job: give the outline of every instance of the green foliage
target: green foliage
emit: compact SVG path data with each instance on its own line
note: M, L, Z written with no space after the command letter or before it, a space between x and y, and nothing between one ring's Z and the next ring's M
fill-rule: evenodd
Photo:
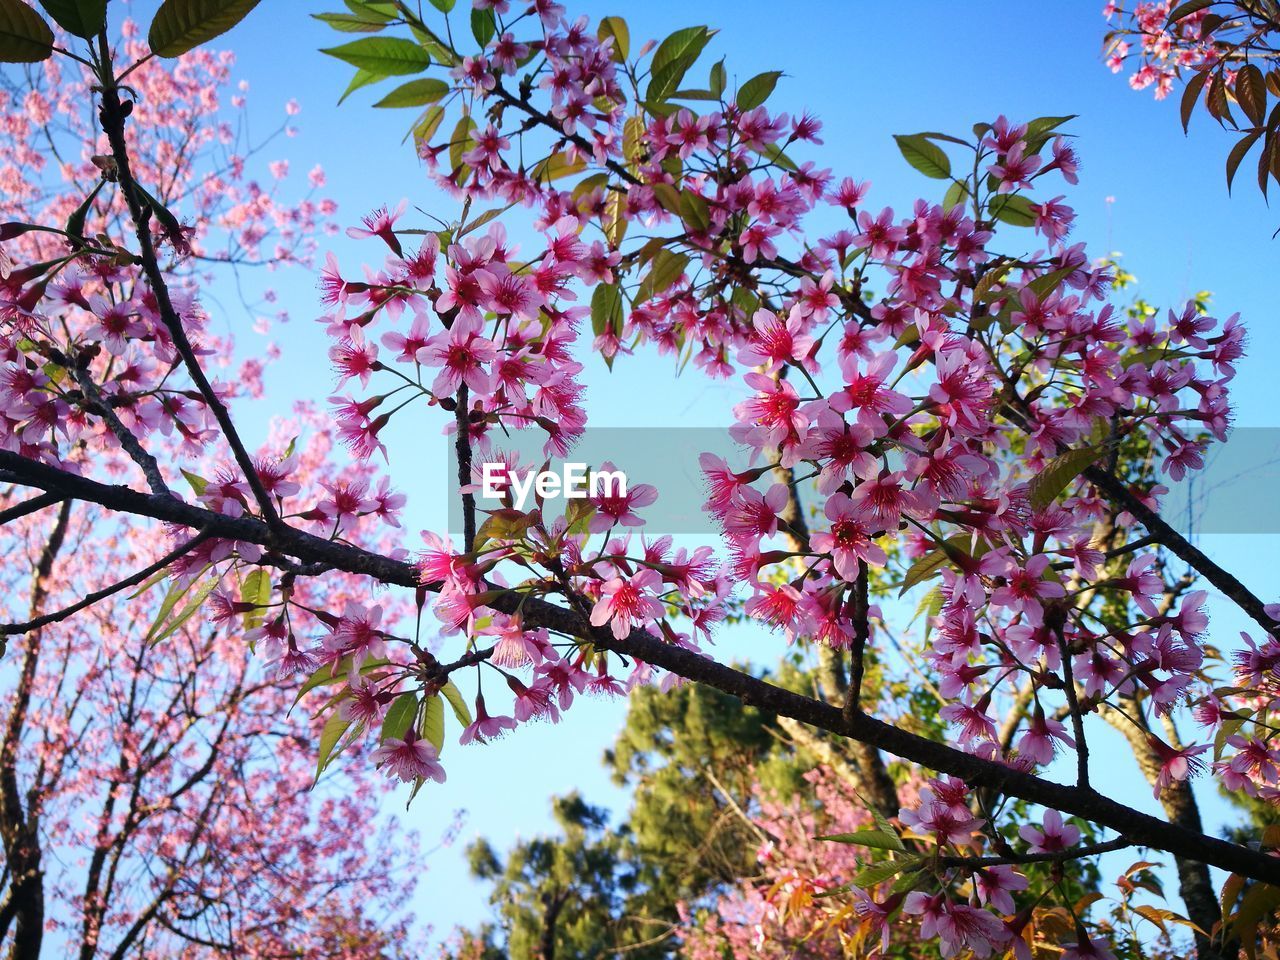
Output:
M85 39L92 39L105 27L107 0L40 0L41 5L49 15L67 32Z
M164 58L174 58L229 31L248 15L258 4L260 0L164 0L157 12L149 30L148 41L153 53Z
M521 843L503 857L482 839L468 849L472 874L493 884L491 898L503 935L490 925L463 938L472 948L463 955L531 960L540 956L540 939L550 927L557 957L604 957L624 948L636 960L656 960L674 955L670 933L678 921L676 901L700 902L752 871L758 837L739 814L752 808L752 784L759 775L773 788L793 792L804 787L800 768L778 740L772 719L717 691L689 684L667 693L647 688L634 692L625 726L604 759L616 782L633 787L633 805L625 822L611 827L607 813L573 794L552 802L558 834Z
M659 102L667 99L678 89L686 73L694 64L715 32L704 26L696 26L681 29L668 36L658 47L652 60L650 78L645 97L646 101Z
M947 179L951 176L950 162L946 153L929 139L925 133L911 135L895 135L895 140L903 156L911 166L930 178L939 179Z
M755 76L742 85L738 92L736 99L737 106L743 110L750 110L763 104L772 93L778 80L782 75L781 71L769 71Z
M423 47L408 40L391 37L367 37L321 51L369 73L376 79L392 76L406 75L420 72L430 65L430 56Z
M39 62L51 56L53 45L53 33L36 11L22 0L0 0L0 62Z

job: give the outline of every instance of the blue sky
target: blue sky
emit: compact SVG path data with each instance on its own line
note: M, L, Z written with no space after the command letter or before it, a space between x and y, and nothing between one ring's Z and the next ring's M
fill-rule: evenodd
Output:
M1094 3L918 0L887 18L885 5L853 0L788 4L718 0L586 1L571 5L571 13L626 16L634 44L700 22L721 30L705 55L707 64L726 55L731 85L770 68L786 71L770 103L774 109L812 110L825 122L819 165L874 183L869 203L904 209L919 195L937 199L936 187L902 162L890 135L928 130L965 132L974 121L1070 114L1083 161L1080 185L1067 197L1079 214L1075 234L1096 255L1115 250L1153 303L1174 303L1203 288L1214 291L1215 312L1241 312L1251 330L1250 354L1233 386L1238 424L1276 427L1273 357L1280 356L1280 327L1274 319L1272 269L1280 249L1270 236L1280 221L1280 210L1268 210L1246 175L1229 201L1221 170L1230 141L1201 113L1184 139L1173 103L1157 104L1103 67L1099 51L1105 25ZM341 8L340 0L278 0L264 5L222 42L237 53L236 77L250 83L250 112L261 130L275 123L290 97L302 103L298 137L276 143L267 158L288 158L297 179L318 162L324 164L344 227L375 206L402 199L449 220L454 206L429 185L402 137L412 113L369 109L376 95L366 90L335 107L351 69L316 51L344 40L305 14ZM594 802L622 802L597 761L624 716L622 704L593 703L574 708L560 727L536 727L485 748L446 748L450 782L423 792L407 814L398 802L387 808L431 839L459 807L470 811L464 840L483 832L500 848L545 827L550 795L578 787ZM618 363L611 375L597 358L589 358L587 379L594 426L723 425L736 387L689 375L673 383L668 362L641 356ZM294 321L272 332L286 352L267 377L268 397L260 409L284 412L294 398L328 394L326 343L313 319L320 311L311 277L295 272L271 278ZM444 440L432 441L436 424L401 422L389 439L397 485L411 496L407 530L441 528ZM483 889L468 879L459 845L432 856L419 893L420 914L443 931L484 916ZM1280 538L1272 536L1204 536L1200 545L1267 598L1280 598ZM217 319L251 343L250 319L229 287L210 292L225 309ZM721 638L721 655L769 660L777 646L755 635ZM1226 647L1245 623L1224 604L1214 604L1214 627ZM336 237L331 245L348 270L374 254L370 247ZM1123 798L1150 810L1154 806L1129 758L1116 761L1136 786ZM1218 826L1222 808L1211 802L1210 825ZM141 16L155 5L148 0L131 5Z

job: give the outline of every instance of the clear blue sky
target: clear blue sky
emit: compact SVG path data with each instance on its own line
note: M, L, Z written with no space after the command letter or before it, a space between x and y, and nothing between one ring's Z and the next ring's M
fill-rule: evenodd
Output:
M623 14L630 22L634 46L696 22L718 27L706 62L727 54L730 75L741 81L765 69L786 71L770 106L818 113L825 123L821 165L874 183L871 203L901 209L937 188L903 163L890 135L925 130L960 131L1002 113L1016 120L1073 113L1083 161L1080 186L1068 197L1079 213L1075 236L1088 242L1093 255L1118 250L1149 300L1165 304L1207 287L1222 314L1240 310L1252 330L1250 354L1233 386L1239 425L1276 427L1274 361L1280 354L1280 328L1275 321L1273 269L1280 247L1271 240L1280 212L1268 210L1246 177L1229 201L1221 172L1229 141L1200 114L1184 139L1173 103L1157 104L1102 67L1099 52L1104 25L1095 3L923 0L896 8L854 0L784 4L745 0L587 2L570 3L571 14ZM341 8L340 0L276 0L263 6L223 42L238 53L237 77L250 81L250 113L269 127L290 97L301 101L300 136L277 144L270 157L288 157L298 178L316 162L324 163L344 227L372 207L404 198L448 219L454 207L428 184L401 138L411 113L371 110L368 90L335 107L351 69L315 52L342 40L305 14ZM501 849L517 836L538 832L545 824L549 795L576 787L597 803L626 799L608 783L597 760L622 719L622 704L594 704L574 709L560 728L542 727L487 747L446 749L450 782L424 791L404 818L430 839L459 806L471 811L464 839L482 831ZM619 362L611 376L597 359L589 363L589 396L594 425L724 424L733 388L691 375L672 385L668 363L644 357ZM294 321L274 333L286 355L268 376L267 408L284 411L295 397L327 394L326 343L311 320L320 311L309 276L273 277ZM404 423L390 439L398 485L412 496L407 529L442 528L442 444L413 442L436 427ZM485 914L482 891L467 878L460 846L432 857L419 894L420 913L442 931ZM1273 536L1205 536L1200 545L1268 598L1280 598L1280 538ZM770 659L774 648L758 639L721 639L721 655ZM248 341L249 320L230 290L217 291L224 321ZM1227 647L1244 623L1223 604L1216 604L1214 627ZM354 268L371 249L339 238L332 244L345 265ZM1139 786L1124 798L1150 810L1150 792ZM1131 760L1121 759L1125 779L1140 782ZM135 2L140 15L155 3Z

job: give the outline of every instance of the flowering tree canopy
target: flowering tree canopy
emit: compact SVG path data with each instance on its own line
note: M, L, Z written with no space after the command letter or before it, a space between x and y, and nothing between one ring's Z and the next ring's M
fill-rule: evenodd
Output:
M387 205L348 230L372 251L362 274L330 257L319 272L331 360L342 390L328 416L358 465L308 485L291 442L248 450L231 386L209 379L214 345L192 283L172 271L200 254L191 229L206 213L166 197L138 146L150 120L135 76L223 32L252 11L254 0L164 0L143 44L108 40L103 2L42 2L65 39L23 0L0 0L0 56L81 70L94 90L100 131L83 131L98 177L67 186L66 221L37 216L4 223L2 480L30 492L4 519L85 503L135 532L163 524L170 541L159 560L56 610L2 628L14 636L79 615L162 569L183 600L161 605L153 637L207 595L214 610L248 619L241 641L303 687L303 701L323 722L317 767L362 743L386 774L422 790L446 777L446 739L473 744L567 712L581 695L692 681L713 687L825 741L850 741L859 816L841 808L787 830L846 824L823 843L848 845L821 889L862 943L888 949L892 932L950 955L1029 957L1050 945L1068 960L1129 950L1067 880L1099 856L1136 847L1174 859L1186 913L1121 903L1133 922L1186 925L1202 958L1253 949L1280 892L1274 833L1237 843L1204 832L1187 781L1209 765L1228 791L1269 801L1279 799L1274 725L1280 608L1207 556L1160 515L1166 481L1202 467L1206 448L1225 437L1245 328L1191 304L1133 316L1112 296L1113 269L1070 238L1078 160L1067 117L996 118L953 132L898 135L902 157L931 182L928 197L884 207L866 183L822 165L820 120L770 106L780 74L766 71L731 89L723 62L698 66L714 30L687 26L657 43L634 43L621 17L590 23L550 0L420 4L348 0L346 12L320 15L344 35L327 53L355 67L352 89L395 78L379 105L420 109L410 133L430 176L457 204L439 223ZM705 454L706 512L723 532L723 551L636 534L660 490L636 484L626 494L480 510L477 485L496 464L512 487L531 469L503 448L510 432L535 434L547 459L566 455L590 422L580 363L593 350L612 364L649 349L737 385L733 461ZM453 432L461 539L424 531L423 543L394 536L404 498L391 487L399 457L382 433L395 416ZM819 654L818 684L795 690L733 665L717 625L740 614ZM937 693L933 726L912 730L894 696L896 597L910 593L930 633L919 654ZM1098 789L1089 745L1104 722L1124 732L1166 816L1145 814ZM1200 579L1238 606L1257 626L1223 656L1210 643ZM403 630L391 602L338 598L351 578L415 608L420 623ZM506 231L520 216L533 220L537 245L521 251ZM839 230L813 229L820 208L846 218ZM777 804L765 811L780 832L791 811ZM1170 573L1171 557L1194 571L1187 583Z
M1265 197L1271 180L1280 181L1280 112L1275 101L1280 97L1280 73L1274 65L1280 28L1280 11L1273 4L1222 0L1192 0L1180 3L1159 0L1131 5L1108 1L1103 12L1116 26L1106 34L1105 49L1108 64L1115 73L1132 66L1129 82L1134 89L1152 87L1158 100L1168 96L1179 81L1183 82L1179 115L1186 131L1198 104L1225 129L1240 135L1227 156L1226 175L1229 188L1246 157L1257 147L1256 180Z

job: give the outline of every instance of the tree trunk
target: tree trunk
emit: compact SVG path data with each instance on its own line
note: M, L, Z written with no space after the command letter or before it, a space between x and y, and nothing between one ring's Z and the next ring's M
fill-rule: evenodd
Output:
M1179 882L1179 891L1185 905L1188 918L1212 937L1196 933L1195 940L1198 960L1238 960L1239 944L1223 943L1220 936L1213 937L1214 929L1221 921L1222 915L1207 865L1184 858L1174 856ZM1098 710L1103 719L1124 735L1146 780L1154 786L1161 771L1161 760L1146 738L1146 721L1139 710L1126 711L1138 719L1132 720L1104 704ZM1203 829L1196 799L1188 781L1175 781L1163 790L1160 797L1161 806L1170 822L1201 834Z
M9 954L10 960L35 960L41 953L44 922L44 900L43 873L38 831L39 817L38 800L32 797L25 811L17 775L17 758L39 661L40 649L40 631L29 633L13 703L0 744L0 835L10 875L10 886L0 933L0 942L5 938L12 919L14 935ZM71 500L63 502L39 560L33 577L29 620L39 616L47 591L47 581L56 558L64 543L69 520Z

